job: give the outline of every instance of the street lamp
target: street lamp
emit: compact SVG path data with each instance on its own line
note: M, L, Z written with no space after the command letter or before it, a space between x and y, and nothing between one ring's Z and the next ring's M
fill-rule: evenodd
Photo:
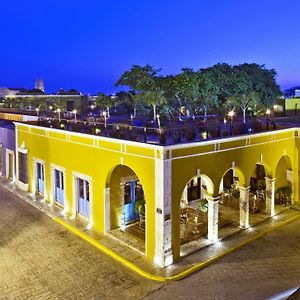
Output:
M104 118L104 126L106 130L107 124L107 112L105 111L104 110L102 114Z
M74 115L75 123L77 123L77 111L75 108L72 112Z
M267 121L266 119L267 123L267 130L269 130L269 118L271 113L270 109L267 109L266 111Z
M233 123L233 119L235 112L234 114L234 110L232 110L228 112L228 116L229 116L231 122L230 127L230 135L232 135L232 129Z
M61 117L60 112L61 114L61 109L59 108L55 111L58 113L59 123L61 121Z
M51 104L49 107L49 108L52 112L53 107Z
M35 110L37 114L37 116L39 116L39 112L40 110L38 106Z
M155 117L157 117L157 121L159 130L160 131L161 124L160 123L160 115L159 114Z

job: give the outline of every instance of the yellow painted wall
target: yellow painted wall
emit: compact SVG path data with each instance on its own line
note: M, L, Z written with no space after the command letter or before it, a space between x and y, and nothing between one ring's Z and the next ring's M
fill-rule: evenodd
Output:
M46 189L50 195L50 162L66 168L66 188L68 207L72 208L72 170L92 177L93 197L93 209L94 229L99 232L104 232L105 213L104 208L104 188L110 185L115 202L119 210L119 202L115 199L119 198L118 183L121 174L114 174L112 181L109 175L114 173L114 168L120 165L121 161L135 172L143 187L146 203L146 254L152 261L154 257L155 241L155 159L160 157L160 151L162 147L153 146L117 140L61 131L20 124L17 127L17 145L20 146L24 142L28 150L29 188L32 192L33 168L33 158L45 159L46 167ZM218 196L221 178L234 163L247 187L250 183L250 178L254 171L257 163L261 162L264 166L267 176L275 177L277 164L283 156L288 156L290 160L294 178L294 204L299 203L299 165L298 150L300 146L300 140L298 136L298 130L291 129L281 131L256 134L227 139L165 147L167 158L172 158L172 184L171 188L172 204L172 247L175 260L179 258L180 252L180 201L184 187L197 173L197 169L212 180L215 189L213 195ZM112 227L118 225L112 221Z
M276 167L282 157L286 155L290 158L295 176L294 191L294 204L298 203L299 199L298 193L299 189L298 174L299 164L296 145L295 144L295 133L292 129L287 131L256 135L250 135L246 138L241 136L232 140L217 140L209 146L202 142L204 149L212 149L205 153L197 146L189 147L188 150L184 149L179 149L174 145L172 152L173 161L172 163L172 231L173 254L175 259L179 259L180 253L180 200L185 186L197 173L197 169L200 169L200 173L208 176L212 181L215 188L214 192L214 196L218 196L219 192L219 188L222 178L226 171L232 167L232 161L242 174L245 179L245 186L250 186L250 178L255 169L257 163L261 162L261 157L267 175L275 178Z
M45 196L48 202L51 194L50 185L50 163L66 168L65 186L66 192L66 197L65 201L68 215L72 213L73 198L72 185L72 171L78 172L86 175L92 177L93 217L95 230L102 233L105 227L104 196L104 190L107 184L110 180L109 175L115 167L121 164L121 158L123 159L123 163L134 171L142 184L147 205L146 218L148 226L146 226L146 254L153 261L154 253L155 201L155 183L155 165L154 156L155 150L141 144L130 145L130 153L124 145L124 141L109 139L102 140L94 136L58 131L47 128L38 127L21 124L16 125L17 135L17 146L20 147L23 142L28 150L28 173L29 191L33 192L33 183L34 177L33 162L33 158L37 158L45 161L45 183L46 187Z

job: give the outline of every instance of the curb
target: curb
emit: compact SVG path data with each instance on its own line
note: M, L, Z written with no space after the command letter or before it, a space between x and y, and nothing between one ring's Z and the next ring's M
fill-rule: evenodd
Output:
M205 261L194 265L183 271L175 275L166 277L162 276L155 275L145 271L137 266L114 251L106 247L98 242L94 239L72 226L67 223L59 217L52 217L55 221L63 226L92 245L103 252L108 255L115 260L121 263L136 273L148 279L155 281L163 282L174 281L180 280L190 275L195 272L207 267L215 262L236 251L244 247L267 234L280 228L300 218L300 214L286 220L279 224L271 227L263 232L259 233L235 246Z

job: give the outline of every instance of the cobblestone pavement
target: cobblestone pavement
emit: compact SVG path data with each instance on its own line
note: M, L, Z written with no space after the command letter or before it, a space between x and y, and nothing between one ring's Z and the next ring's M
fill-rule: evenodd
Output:
M36 209L0 186L0 299L118 299L139 299L149 291L157 288L160 284L142 278L113 260L73 234Z
M166 285L159 290L146 297L147 300L154 299L199 299L203 300L208 299L267 299L272 296L286 290L300 286L300 219L283 227L279 230L275 231L256 241L203 270L196 273L180 281L170 283Z

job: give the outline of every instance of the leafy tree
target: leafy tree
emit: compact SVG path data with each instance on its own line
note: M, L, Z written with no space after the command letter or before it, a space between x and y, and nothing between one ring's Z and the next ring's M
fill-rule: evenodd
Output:
M110 108L116 105L118 101L118 97L116 96L109 96L102 93L99 93L96 98L96 105L103 108L103 107L106 108L107 112L107 117L110 118Z
M165 104L166 100L163 89L159 85L160 82L157 78L157 73L161 70L157 70L152 67L153 66L147 65L143 67L136 65L134 65L129 71L125 71L121 76L115 86L125 85L131 88L136 94L132 97L137 104L137 102L152 106L153 112L153 120L156 121L157 113L157 106Z

